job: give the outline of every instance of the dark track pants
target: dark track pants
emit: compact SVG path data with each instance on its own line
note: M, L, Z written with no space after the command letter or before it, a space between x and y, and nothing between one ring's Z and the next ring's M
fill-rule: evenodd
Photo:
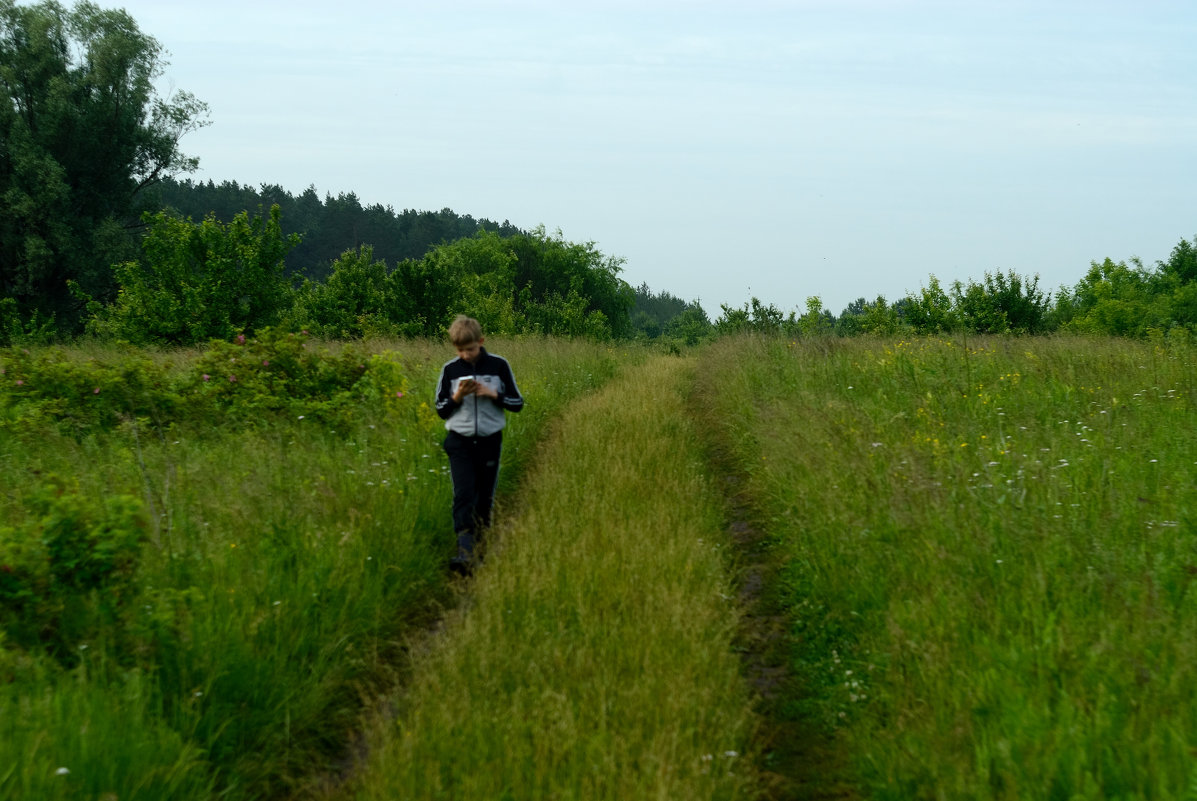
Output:
M484 437L468 437L449 431L442 446L448 456L454 494L452 514L459 547L472 552L477 531L490 525L494 494L499 470L502 445L502 432Z

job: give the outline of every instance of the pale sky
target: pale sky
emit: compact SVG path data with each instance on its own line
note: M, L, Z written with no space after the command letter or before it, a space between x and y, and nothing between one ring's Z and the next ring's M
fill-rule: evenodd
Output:
M833 0L703 2L526 0L522 2L333 2L99 0L103 7L123 7L170 52L163 86L188 90L210 105L212 125L183 139L182 149L202 162L194 179L278 184L295 194L313 184L321 195L355 191L364 204L458 212L528 228L540 225L624 260L623 279L702 303L714 319L721 303L740 307L753 295L788 312L815 295L835 314L857 297L899 299L936 276L943 282L981 280L986 270L1038 275L1043 290L1075 285L1093 260L1141 258L1151 266L1197 230L1197 2Z

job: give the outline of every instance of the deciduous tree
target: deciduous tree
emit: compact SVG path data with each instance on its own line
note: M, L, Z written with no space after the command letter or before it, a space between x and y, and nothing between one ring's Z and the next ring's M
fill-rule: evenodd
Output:
M15 299L21 316L54 316L67 332L79 322L83 304L67 289L72 279L87 295L106 301L113 291L112 263L136 254L136 240L128 231L137 224L141 210L137 203L144 190L164 177L196 169L198 161L179 152L180 138L206 123L207 106L185 91L162 98L154 86L166 63L162 46L122 10L104 10L89 2L80 2L70 11L52 0L32 5L0 0L0 185L0 295Z

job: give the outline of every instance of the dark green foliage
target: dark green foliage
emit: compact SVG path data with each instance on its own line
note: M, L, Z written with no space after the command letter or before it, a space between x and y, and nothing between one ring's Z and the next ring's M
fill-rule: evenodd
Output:
M1183 239L1177 244L1171 253L1168 262L1160 262L1160 272L1163 278L1174 286L1191 284L1197 281L1197 236L1193 243Z
M14 344L29 345L43 345L51 342L57 337L57 329L53 317L46 317L35 309L27 317L23 316L16 298L10 297L0 297L0 347L6 347Z
M213 338L227 338L237 331L251 331L274 324L291 301L289 284L284 274L284 257L298 242L298 235L282 235L279 209L275 205L267 218L239 214L227 226L211 217L197 223L161 212L146 219L151 224L143 241L143 260L118 264L115 269L120 291L114 305L97 309L89 328L96 334L113 336L135 343L195 344Z
M550 336L567 337L588 337L601 340L612 339L615 324L622 324L623 320L618 318L614 322L600 309L593 309L594 301L572 287L567 293L553 292L546 293L540 301L521 304L525 320L523 325L528 330Z
M872 303L862 297L847 306L835 322L834 327L835 333L841 336L847 336L864 333L888 336L898 333L902 329L904 322L900 304L889 305L883 296L878 296Z
M515 259L503 238L482 230L474 236L434 248L423 259L406 259L392 269L376 257L370 245L346 252L335 262L326 282L307 280L297 293L287 321L291 327L306 329L327 338L357 338L369 335L439 336L454 314L464 310L481 320L485 329L493 333L512 333L514 316L511 262Z
M184 214L211 214L214 219L233 218L268 201L276 203L284 220L291 209L296 219L282 230L303 231L303 240L286 256L290 271L308 276L285 315L286 324L332 338L357 338L370 335L439 336L457 312L477 316L488 333L499 334L541 334L623 339L634 334L630 313L635 294L619 276L622 261L598 252L593 242L573 243L540 227L529 232L449 212L396 212L381 206L362 207L354 193L326 197L322 203L311 186L295 199L281 187L262 186L261 192L232 182L206 183L164 182L159 199Z
M1057 317L1062 319L1068 330L1090 333L1104 333L1123 336L1143 336L1149 327L1157 327L1168 319L1163 294L1157 291L1158 284L1149 270L1136 260L1116 263L1107 258L1101 263L1093 262L1085 276L1056 308Z
M516 311L527 316L532 330L551 335L612 337L625 338L632 334L629 314L634 302L634 292L619 276L623 259L605 257L592 243L566 243L559 230L555 235L548 235L542 226L529 233L508 238L513 256L513 279L516 291Z
M827 336L834 331L835 317L828 311L823 309L821 299L816 296L806 298L806 312L794 319L793 313L783 326L783 331L792 336L796 334L805 337L812 337Z
M1101 262L1092 262L1086 275L1070 290L1062 288L1051 311L1049 324L1065 330L1137 337L1180 331L1185 337L1197 328L1197 245L1182 239L1174 248L1167 261L1158 263L1154 269L1146 267L1138 258L1125 262L1115 262L1108 258Z
M507 237L483 229L470 237L434 247L423 259L402 261L390 271L369 246L342 254L326 282L307 281L297 294L295 304L287 316L288 326L306 328L324 337L353 338L371 335L441 336L453 316L462 312L478 319L488 334L503 335L534 333L557 336L586 336L601 339L630 336L632 291L619 277L620 260L603 256L591 243L570 243L539 230Z
M947 293L943 289L936 276L930 275L928 286L921 288L918 295L907 295L906 320L918 333L943 333L955 330L959 327L958 316Z
M396 335L402 332L391 321L389 311L397 303L392 293L392 285L385 263L374 259L372 246L363 246L357 250L346 251L333 265L332 271L324 283L306 279L296 294L293 307L287 315L290 327L312 330L326 337L340 339L360 338L376 335Z
M493 231L506 238L521 232L507 221L500 223L456 213L447 208L439 211L395 210L389 206L374 204L363 206L355 193L327 194L322 199L312 185L296 196L278 185L264 184L258 189L234 181L212 182L184 181L164 180L155 194L159 205L195 219L211 216L226 223L242 212L253 212L276 205L280 206L285 233L299 233L303 239L288 259L289 272L318 281L326 280L345 253L369 246L378 260L388 264L420 259L435 246L472 236L480 230Z
M686 302L666 291L654 293L646 283L634 290L630 324L636 336L652 339L664 336L679 340L692 346L710 334L711 324L705 312L697 301Z
M1174 248L1167 262L1159 262L1155 283L1160 293L1168 296L1167 310L1169 318L1165 327L1182 327L1192 331L1197 325L1197 237L1193 243L1182 239Z
M947 292L933 274L927 287L921 289L918 295L907 295L899 317L917 332L925 334L964 331L982 334L1009 333L1041 333L1048 330L1052 296L1038 289L1038 276L1024 278L1013 271L984 274L983 281L954 282Z
M632 313L638 329L645 333L650 333L649 325L654 326L657 336L663 330L665 323L682 313L690 304L666 291L654 293L646 282L634 289L634 302Z
M836 320L834 315L823 309L821 300L817 297L807 297L806 311L799 316L795 310L785 314L773 304L765 304L754 296L739 309L721 303L722 315L713 323L713 333L720 335L731 335L747 333L785 336L794 338L825 336L834 333Z
M681 341L687 345L695 345L709 337L712 331L712 325L704 309L695 302L665 324L664 335Z
M1038 276L1023 278L1013 271L1005 273L985 273L982 284L970 280L966 285L955 281L952 291L953 304L959 319L964 328L976 333L1010 333L1029 334L1040 333L1045 329L1047 312L1050 306L1050 295L1044 295L1038 288Z
M436 247L426 255L420 268L411 270L396 292L408 314L414 314L425 326L424 335L439 336L456 313L466 313L480 320L484 330L493 334L522 332L522 326L516 325L514 308L517 286L514 279L516 257L509 241L491 232L479 231L474 236Z
M390 271L369 245L342 253L325 282L308 279L296 292L289 287L283 260L299 243L298 234L283 235L280 208L275 205L268 219L239 212L227 226L211 215L200 224L162 212L153 216L143 243L143 260L116 265L121 292L110 306L92 303L91 333L138 343L190 344L282 323L293 330L306 329L326 338L359 338L369 336L440 336L454 315L463 312L479 319L487 333L585 336L602 339L630 336L631 289L619 278L620 260L604 256L590 243L569 243L540 229L504 238L495 232L479 230L472 236L434 247L422 259L401 261Z
M54 1L19 7L13 0L0 0L0 143L0 286L0 295L16 300L18 320L54 321L64 334L77 330L82 305L67 288L72 280L88 295L105 301L114 293L110 264L130 257L136 245L125 229L137 223L146 189L169 174L194 170L198 161L179 152L179 138L202 125L207 107L185 91L164 99L157 96L153 83L163 70L162 49L157 41L141 32L129 14L81 2L70 12Z
M391 318L405 335L426 336L439 335L448 324L451 306L459 300L460 278L450 267L434 257L435 252L423 259L408 259L397 264L389 277L390 281L392 305L388 310Z

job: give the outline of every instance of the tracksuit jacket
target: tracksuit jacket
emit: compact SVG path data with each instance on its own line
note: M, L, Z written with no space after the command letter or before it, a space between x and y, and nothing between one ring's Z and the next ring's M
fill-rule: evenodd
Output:
M484 437L500 432L506 425L504 411L519 412L524 407L524 400L517 387L507 360L481 349L475 363L471 364L458 357L442 366L436 401L436 409L439 416L446 421L445 429L467 437ZM498 401L476 395L467 395L460 404L452 399L460 380L471 377L498 393Z

